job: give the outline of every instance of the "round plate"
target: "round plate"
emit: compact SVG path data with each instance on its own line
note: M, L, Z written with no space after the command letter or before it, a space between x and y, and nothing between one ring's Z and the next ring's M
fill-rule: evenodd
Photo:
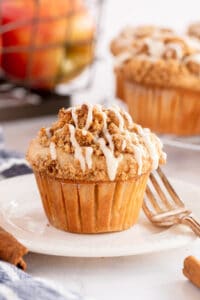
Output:
M196 136L185 136L185 137L170 135L160 135L160 137L165 145L167 145L180 148L187 149L195 151L200 151L200 135Z
M195 235L186 227L182 225L175 226L168 229L164 229L155 227L151 225L142 212L138 224L134 226L130 229L122 232L114 233L89 235L85 234L77 234L67 233L56 229L49 224L42 207L33 174L30 175L20 176L10 179L4 180L0 182L0 225L5 229L11 233L27 247L30 251L34 252L54 255L86 257L121 256L141 254L170 249L182 246L196 239ZM192 209L200 219L200 188L187 183L175 180L170 180L189 209Z

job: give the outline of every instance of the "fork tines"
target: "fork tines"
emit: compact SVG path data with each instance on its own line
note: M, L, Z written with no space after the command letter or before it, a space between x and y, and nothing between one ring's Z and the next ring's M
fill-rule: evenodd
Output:
M160 168L160 166L155 172L150 174L150 179L147 186L145 198L143 204L143 209L148 218L153 222L160 223L165 226L170 226L177 216L182 217L189 215L191 212L185 208L184 204L179 197Z

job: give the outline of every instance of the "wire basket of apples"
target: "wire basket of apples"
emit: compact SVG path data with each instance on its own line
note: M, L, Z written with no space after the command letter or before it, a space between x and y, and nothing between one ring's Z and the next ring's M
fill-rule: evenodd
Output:
M99 4L100 0L19 0L0 0L0 68L1 78L16 85L39 90L53 90L59 83L68 83L79 75L89 66L93 63L95 55L95 46L97 35L97 17L93 12L98 14ZM94 9L94 3L96 6L96 12Z

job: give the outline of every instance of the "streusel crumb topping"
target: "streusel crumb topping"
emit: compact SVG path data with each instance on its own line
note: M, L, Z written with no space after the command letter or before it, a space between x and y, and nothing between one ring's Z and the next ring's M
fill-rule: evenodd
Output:
M130 63L132 70L132 80L148 84L166 86L177 86L183 88L188 88L200 90L200 41L192 39L188 36L181 36L169 29L153 27L154 26L140 26L142 27L129 28L122 31L111 43L111 50L115 57L115 68L120 70L124 73L124 77L128 73L128 79L130 79ZM165 78L161 79L164 72L168 82L165 82ZM144 72L144 64L148 67L148 71ZM138 72L144 74L144 76L137 76ZM128 71L126 70L128 64Z
M126 180L140 175L158 167L158 163L165 163L165 155L162 151L162 145L159 139L148 129L144 129L133 122L129 114L116 106L105 108L100 105L95 105L83 104L83 105L67 109L60 109L58 116L58 120L48 128L42 128L39 132L37 138L32 141L27 154L27 158L33 169L48 173L51 175L70 180L87 180L91 181L122 180Z

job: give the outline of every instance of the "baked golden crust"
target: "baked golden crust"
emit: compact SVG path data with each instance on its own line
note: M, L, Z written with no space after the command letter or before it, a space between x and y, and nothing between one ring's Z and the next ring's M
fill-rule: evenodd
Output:
M185 64L181 64L176 60L171 59L167 61L160 59L155 62L147 59L141 56L142 57L134 57L130 60L126 62L120 67L123 75L126 80L153 86L164 87L174 87L192 90L196 91L200 91L200 64L196 64L195 62L189 61Z
M165 163L165 155L162 151L162 145L159 139L147 129L143 130L140 126L132 122L129 115L118 108L114 107L106 109L98 105L95 106L83 105L79 107L68 109L61 109L58 116L58 120L48 129L42 128L39 132L38 136L31 142L27 154L27 159L35 171L48 173L48 175L69 180L97 181L120 180L127 180L148 172L155 167L155 160L159 163ZM113 163L117 165L115 174L111 172ZM87 155L89 150L90 156ZM109 165L109 158L111 162Z
M165 29L153 27L149 34L138 36L136 33L141 31L141 27L133 28L134 34L127 33L125 29L117 38L112 41L111 46L111 50L115 57L115 69L120 69L121 73L123 74L124 78L134 82L163 87L176 87L200 91L200 42L199 42L188 37L182 37L176 34L175 32Z

